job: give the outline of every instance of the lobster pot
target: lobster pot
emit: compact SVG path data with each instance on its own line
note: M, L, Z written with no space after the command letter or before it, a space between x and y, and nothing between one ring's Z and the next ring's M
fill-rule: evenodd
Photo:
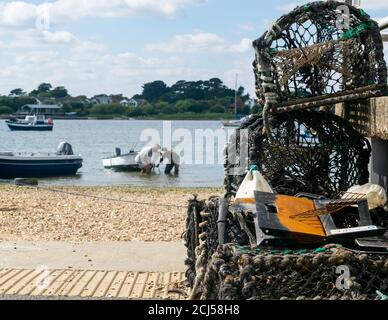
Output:
M374 300L384 298L388 285L388 263L387 256L371 255L356 253L333 245L313 250L286 251L260 249L252 251L248 248L239 247L234 245L226 245L219 247L210 260L203 284L202 299L239 300L253 299L264 300L326 300Z
M336 107L336 114L345 118L363 135L369 137L384 140L388 140L388 97L384 96L384 97L373 98L344 104L338 104Z

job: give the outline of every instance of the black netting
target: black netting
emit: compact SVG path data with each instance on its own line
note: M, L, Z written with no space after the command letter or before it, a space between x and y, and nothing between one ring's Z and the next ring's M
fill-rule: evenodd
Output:
M293 195L302 192L314 193L332 197L354 185L367 183L369 178L368 168L370 153L370 147L368 141L364 138L345 120L328 112L300 110L291 113L274 115L271 119L272 135L275 141L271 144L263 128L263 120L261 116L257 116L237 130L229 143L226 161L226 175L225 184L229 194L235 194L249 167L253 165L257 165L274 190L279 193ZM235 168L240 168L245 156L240 146L248 144L249 160L239 173Z
M355 100L362 96L363 98L380 94L386 85L387 73L383 50L383 45L378 25L362 10L349 6L349 15L341 15L338 8L345 4L335 1L311 3L296 9L288 14L283 16L260 38L254 42L257 55L254 65L256 81L257 94L263 104L270 103L273 112L280 106L300 103L315 102L315 106L320 105L319 99L331 97L336 102ZM307 103L304 107L310 107Z
M264 249L253 251L233 245L226 245L218 248L209 263L203 285L202 298L207 299L237 300L246 299L314 299L350 300L379 299L379 293L387 292L388 286L388 260L387 256L361 254L352 252L337 246L328 246L312 251L279 251ZM342 276L342 269L349 273Z

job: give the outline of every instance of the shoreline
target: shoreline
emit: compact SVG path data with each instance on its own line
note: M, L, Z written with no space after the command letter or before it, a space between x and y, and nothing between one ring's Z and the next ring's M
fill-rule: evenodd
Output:
M235 119L233 116L227 116L218 118L218 117L211 118L198 116L199 117L182 117L173 118L167 117L157 117L134 118L115 116L110 117L96 116L81 117L83 116L76 117L55 116L50 117L54 120L96 120L105 121L109 120L124 121L225 121ZM14 115L0 115L0 120L7 120ZM24 119L24 116L15 116L19 119Z
M96 198L91 198L39 189L32 187L20 187L0 184L0 241L67 241L71 242L110 241L142 241L146 242L159 241L165 242L180 241L185 230L186 216L186 205L193 194L198 194L200 199L206 199L211 196L223 194L223 188L175 188L116 186L110 187L53 186L47 187L67 192L84 193ZM153 206L100 199L96 197L107 197L119 200L151 203ZM162 205L174 205L183 207L166 207Z

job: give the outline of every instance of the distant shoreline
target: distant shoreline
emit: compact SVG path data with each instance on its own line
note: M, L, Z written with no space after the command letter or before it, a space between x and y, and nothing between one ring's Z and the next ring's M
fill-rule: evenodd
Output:
M54 120L132 120L149 121L153 121L158 120L163 121L222 121L234 119L233 115L207 114L191 114L187 115L183 114L177 114L175 115L162 115L142 117L133 118L121 116L105 116L101 115L91 116L46 116L51 118ZM0 115L0 119L5 120L11 117L16 115ZM20 119L24 119L24 116L15 116Z

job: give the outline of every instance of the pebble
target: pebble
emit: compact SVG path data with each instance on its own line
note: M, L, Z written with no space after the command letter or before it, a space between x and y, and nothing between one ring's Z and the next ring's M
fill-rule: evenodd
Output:
M131 241L135 239L139 241L181 241L181 235L185 230L186 212L185 208L172 208L115 202L79 197L26 187L19 187L11 185L1 185L0 190L0 240L7 241L125 241ZM213 195L222 194L222 189L215 189L209 188L199 189L146 188L128 187L54 187L66 191L77 192L119 199L159 204L168 204L186 206L193 193L198 193L200 199L206 199ZM9 207L15 208L11 215L6 209Z

